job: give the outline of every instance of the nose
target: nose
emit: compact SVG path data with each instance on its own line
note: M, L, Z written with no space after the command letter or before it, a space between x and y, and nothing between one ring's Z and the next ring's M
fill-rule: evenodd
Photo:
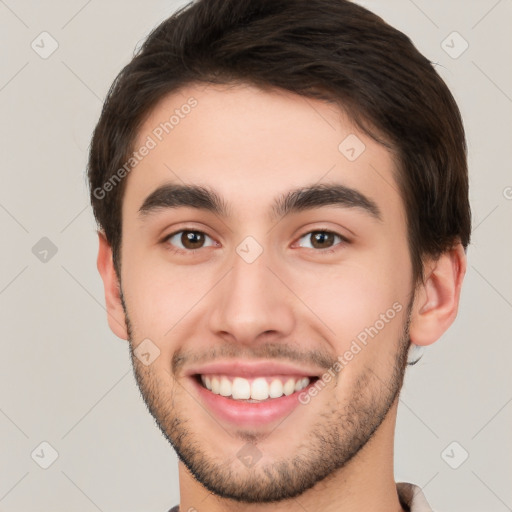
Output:
M239 344L250 345L263 340L286 338L293 331L295 319L293 311L293 294L282 281L286 282L285 274L276 263L272 263L265 250L257 259L251 262L236 254L232 257L232 269L215 289L215 295L212 301L214 307L209 319L209 327L214 334Z

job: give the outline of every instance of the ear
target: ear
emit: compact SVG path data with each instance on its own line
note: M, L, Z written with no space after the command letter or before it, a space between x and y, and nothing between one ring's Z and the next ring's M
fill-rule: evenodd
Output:
M462 283L466 271L467 261L463 246L459 242L451 249L443 254L436 260L430 260L425 265L425 280L417 287L411 316L410 333L411 343L421 346L429 345L437 341L453 322L457 314Z
M99 247L97 261L97 267L103 281L104 286L106 307L109 325L114 334L123 340L128 340L128 335L125 316L120 296L120 287L118 278L114 268L111 248L103 232L98 231L99 243Z

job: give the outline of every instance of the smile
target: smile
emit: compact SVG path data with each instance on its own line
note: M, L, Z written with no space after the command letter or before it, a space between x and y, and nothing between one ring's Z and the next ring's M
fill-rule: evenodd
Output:
M200 379L203 386L214 394L229 397L234 400L243 400L251 402L255 402L279 398L284 395L288 396L303 389L308 386L310 382L310 378L305 376L283 376L261 377L250 379L238 376L210 375L200 375Z
M301 405L298 394L306 392L319 378L314 376L282 375L246 378L242 377L217 374L204 375L196 374L191 379L198 399L209 416L229 426L254 429L259 427L264 428L277 421L281 422ZM302 405L301 410L307 409Z

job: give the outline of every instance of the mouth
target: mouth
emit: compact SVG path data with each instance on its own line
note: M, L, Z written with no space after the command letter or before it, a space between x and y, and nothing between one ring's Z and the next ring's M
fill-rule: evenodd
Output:
M222 375L211 375L197 374L193 376L199 384L213 394L218 395L238 401L243 401L247 403L257 403L269 400L279 399L283 396L289 396L307 387L310 383L319 378L315 376L299 376L281 375L250 378L245 378L240 376Z
M226 424L233 426L254 428L259 426L264 427L291 414L301 403L299 399L300 394L305 392L319 380L319 376L282 374L255 376L246 376L216 373L212 374L197 373L189 376L200 400L211 415Z

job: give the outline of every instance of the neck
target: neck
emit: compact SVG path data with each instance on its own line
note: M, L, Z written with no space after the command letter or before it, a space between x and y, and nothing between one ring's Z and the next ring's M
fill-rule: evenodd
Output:
M194 511L199 512L302 512L306 511L311 512L354 512L364 510L371 510L375 512L403 512L397 493L393 469L393 447L396 413L398 401L395 401L386 418L366 445L343 467L295 498L276 503L247 504L220 497L207 490L193 477L180 460L179 464L180 494L180 512Z

